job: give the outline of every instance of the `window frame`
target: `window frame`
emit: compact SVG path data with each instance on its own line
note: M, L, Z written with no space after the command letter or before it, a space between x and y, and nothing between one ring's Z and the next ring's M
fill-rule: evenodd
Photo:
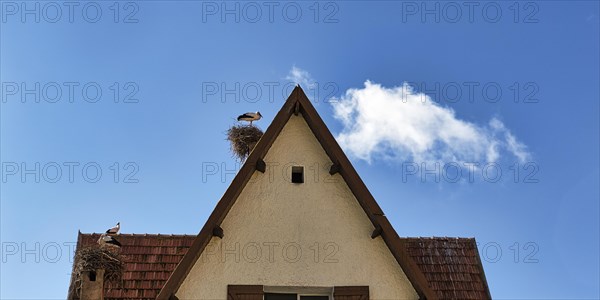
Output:
M296 299L299 300L301 296L327 296L329 300L333 300L333 287L304 287L284 286L286 287L278 286L264 286L263 290L264 294L263 299L266 299L266 294L296 294Z
M303 184L305 181L304 170L304 166L300 165L293 165L291 168L291 173L290 175L291 183L298 184ZM298 176L300 176L299 181L294 181L295 175Z

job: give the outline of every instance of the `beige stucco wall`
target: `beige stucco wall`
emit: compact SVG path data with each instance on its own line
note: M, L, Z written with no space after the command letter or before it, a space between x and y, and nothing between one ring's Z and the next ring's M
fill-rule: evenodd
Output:
M184 281L176 295L180 299L226 299L227 284L257 284L269 286L312 286L369 285L371 299L418 299L417 295L404 273L381 238L371 239L372 224L339 174L332 176L327 172L331 162L304 120L301 116L292 116L266 155L267 169L265 173L255 172L222 224L225 239L213 238ZM305 184L294 184L290 182L290 169L285 167L299 164L305 167Z

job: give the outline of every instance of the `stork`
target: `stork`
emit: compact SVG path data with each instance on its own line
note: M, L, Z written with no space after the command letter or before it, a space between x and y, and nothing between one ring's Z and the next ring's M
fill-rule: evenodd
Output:
M99 244L102 246L106 245L106 244L118 247L121 247L122 245L121 243L112 236L106 234L102 234L98 240L98 244Z
M115 226L107 230L105 234L112 235L117 235L119 233L120 229L120 222L118 222Z
M260 120L262 117L261 113L257 111L258 112L248 112L241 115L237 117L237 120L240 121L249 121L251 126L252 124L252 122L255 121Z

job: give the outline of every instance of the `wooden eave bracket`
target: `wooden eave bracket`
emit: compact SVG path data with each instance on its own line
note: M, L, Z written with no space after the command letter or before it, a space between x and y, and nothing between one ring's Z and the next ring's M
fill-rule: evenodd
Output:
M265 173L266 169L266 164L262 158L259 158L256 163L256 170L262 173Z
M329 172L330 175L335 175L333 174L339 173L341 168L339 163L333 163L333 165L331 165Z
M299 116L298 115L300 111L300 103L298 102L297 101L294 105L294 110L293 112L295 116Z
M212 235L218 237L222 239L224 236L224 232L222 228L218 225L217 225L213 228Z
M374 239L379 236L381 236L382 232L383 231L381 226L380 225L376 225L375 229L374 230L371 235L371 238Z

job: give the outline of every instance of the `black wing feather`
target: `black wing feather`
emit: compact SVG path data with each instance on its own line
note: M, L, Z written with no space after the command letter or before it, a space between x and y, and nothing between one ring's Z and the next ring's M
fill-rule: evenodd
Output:
M238 122L239 121L243 119L244 118L251 118L253 117L247 114L243 114L237 117Z
M122 246L122 244L114 238L110 239L112 240L107 241L107 243L116 245L120 247Z

